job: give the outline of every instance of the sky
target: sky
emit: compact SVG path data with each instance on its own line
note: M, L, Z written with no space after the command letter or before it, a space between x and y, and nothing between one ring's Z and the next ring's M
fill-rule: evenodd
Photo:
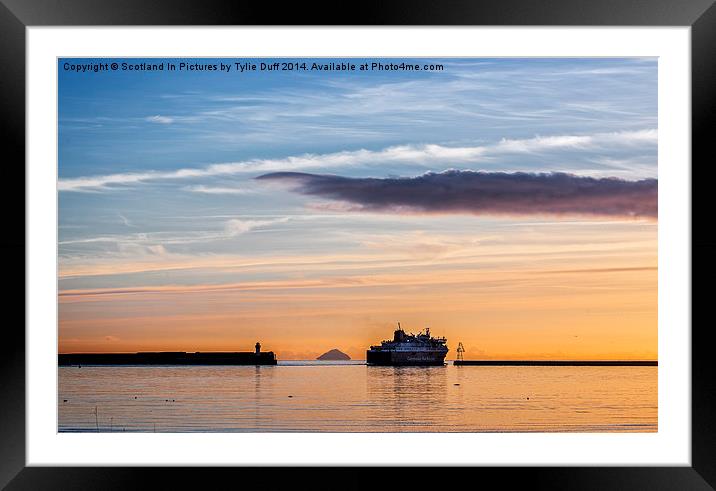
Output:
M66 59L58 60L58 158L59 352L209 351L249 351L257 340L281 359L311 359L335 347L360 360L368 346L390 337L397 321L410 333L429 327L434 335L447 336L451 360L460 341L468 358L535 359L657 359L657 61L653 58L496 58L379 60L442 65L442 70L400 71L123 71L77 72L63 69L65 63L80 64L98 60ZM214 64L221 60L132 60L115 61ZM301 59L308 64L348 61L357 65L375 60ZM286 60L222 60L272 62Z

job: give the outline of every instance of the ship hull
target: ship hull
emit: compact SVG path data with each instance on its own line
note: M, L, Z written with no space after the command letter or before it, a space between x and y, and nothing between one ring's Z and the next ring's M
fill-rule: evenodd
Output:
M385 350L368 350L366 353L366 361L368 365L383 366L444 366L444 361L447 351L425 351L425 352Z

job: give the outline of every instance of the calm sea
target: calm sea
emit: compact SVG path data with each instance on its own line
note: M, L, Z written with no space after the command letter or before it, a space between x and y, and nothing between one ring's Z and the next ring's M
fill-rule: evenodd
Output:
M369 367L360 362L298 362L284 361L277 366L199 367L59 367L58 431L227 432L551 432L657 432L657 367L455 367Z

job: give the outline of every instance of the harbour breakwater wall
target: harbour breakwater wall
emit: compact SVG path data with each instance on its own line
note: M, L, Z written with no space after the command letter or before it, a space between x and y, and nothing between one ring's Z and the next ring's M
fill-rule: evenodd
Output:
M58 354L58 366L104 365L277 365L277 359L272 351L266 352L150 352L128 353L66 353Z
M590 361L548 360L456 360L452 363L457 366L658 366L658 361L652 360L627 360L623 361L615 360L596 361L588 360Z

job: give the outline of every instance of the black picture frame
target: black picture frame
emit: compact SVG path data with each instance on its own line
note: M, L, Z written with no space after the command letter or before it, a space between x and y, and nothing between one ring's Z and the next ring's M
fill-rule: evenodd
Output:
M7 183L24 183L25 129L25 35L27 26L280 25L392 25L639 26L691 26L692 111L692 265L698 261L698 268L692 268L692 467L593 467L473 468L441 473L440 485L471 487L492 477L509 488L518 485L554 489L714 489L716 485L716 385L710 360L713 349L707 338L711 327L706 310L710 300L709 280L715 276L716 237L707 200L716 155L711 131L716 119L716 7L713 0L507 0L493 1L457 0L450 1L424 0L363 1L349 4L324 4L249 2L158 0L0 0L0 138L4 157L3 173ZM317 475L313 469L293 468L281 473L260 469L234 468L119 468L25 467L25 330L12 318L3 328L4 347L0 356L2 386L0 421L0 485L12 489L119 489L151 487L159 482L161 488L203 487L224 478L238 485L252 477L268 479L268 489L304 482L323 489L372 487L377 471L357 468L339 468ZM18 258L25 257L25 217L14 211L25 197L24 186L15 185L1 194L7 224L12 227L0 238L8 287L3 304L17 312L24 303L25 272ZM408 472L400 473L401 487L425 485L425 474ZM381 479L389 475L385 470L377 472ZM21 277L23 288L14 283ZM20 314L24 326L25 311Z

